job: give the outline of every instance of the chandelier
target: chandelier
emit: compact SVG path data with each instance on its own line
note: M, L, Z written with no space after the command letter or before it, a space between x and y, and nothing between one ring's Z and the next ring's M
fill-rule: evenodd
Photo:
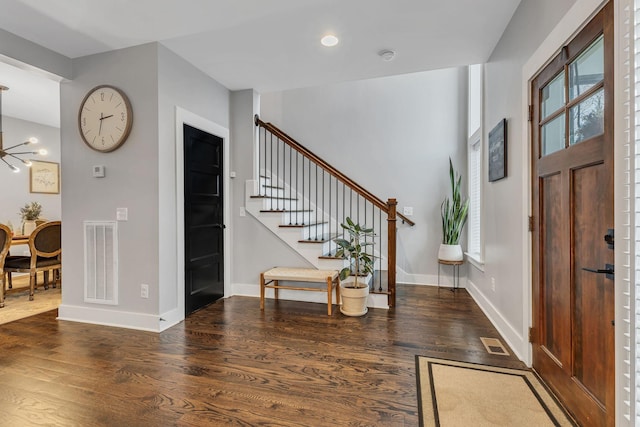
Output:
M29 168L32 164L30 160L21 158L20 156L29 155L47 155L47 149L41 149L36 151L32 151L27 148L22 148L23 150L25 149L28 151L14 151L21 149L21 147L36 144L38 143L38 139L33 137L29 138L27 141L11 146L7 148L3 148L2 117L2 92L9 89L8 87L0 85L0 160L6 164L13 172L19 172L20 168L8 162L8 158L21 162L25 166Z

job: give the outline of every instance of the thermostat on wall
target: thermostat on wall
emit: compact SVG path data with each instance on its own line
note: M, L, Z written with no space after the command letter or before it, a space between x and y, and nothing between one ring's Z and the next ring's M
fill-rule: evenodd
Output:
M105 176L105 166L103 165L94 165L93 168L93 177L100 178L104 178Z

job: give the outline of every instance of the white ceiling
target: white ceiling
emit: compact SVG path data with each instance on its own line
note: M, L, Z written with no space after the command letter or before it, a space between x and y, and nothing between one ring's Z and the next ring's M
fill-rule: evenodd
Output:
M231 90L252 88L265 92L406 73L485 62L494 48L521 0L179 0L73 0L0 0L0 28L20 36L71 58L158 41ZM319 44L320 37L331 32L341 39L337 47L327 48ZM397 55L393 61L385 62L376 54L383 49L394 49ZM4 105L6 114L11 115L11 102L7 94ZM4 66L0 71L0 84L4 84L5 72Z

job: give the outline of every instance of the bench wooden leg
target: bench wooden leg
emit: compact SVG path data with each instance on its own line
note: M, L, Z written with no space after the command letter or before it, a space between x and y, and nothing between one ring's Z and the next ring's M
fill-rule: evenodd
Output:
M264 274L260 272L260 309L264 311L264 306L265 288L265 283Z
M273 281L274 285L274 299L277 300L278 300L279 296L279 291L278 287L279 285L279 281L277 280L275 280Z
M328 316L331 316L332 312L332 299L333 281L331 277L327 277L327 283L328 303Z
M340 278L339 275L336 279L336 303L337 305L341 305L340 290Z

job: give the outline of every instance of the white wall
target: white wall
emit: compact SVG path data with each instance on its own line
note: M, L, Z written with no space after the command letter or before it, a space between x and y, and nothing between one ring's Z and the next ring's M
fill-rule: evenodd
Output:
M44 207L41 217L51 220L61 220L61 194L49 194L29 193L29 169L17 162L12 162L22 170L18 173L13 173L5 164L0 164L0 189L2 196L0 206L0 222L6 224L9 220L14 228L14 232L18 234L21 224L19 209L26 203L33 201L39 202ZM22 156L25 158L60 163L60 129L11 117L3 116L3 146L8 147L23 142L32 137L38 138L39 143L35 148L45 148L49 153L45 156Z
M522 69L525 63L575 1L571 0L523 0L485 67L484 146L485 165L487 156L487 134L503 117L508 119L508 177L493 183L488 182L486 169L483 184L483 227L485 247L485 262L484 271L472 266L468 269L468 288L521 358L526 359L529 347L527 332L528 325L528 285L524 277L528 260L526 232L528 210L525 206L528 186L528 165L524 160L529 149L527 142L522 139L523 129L528 123L523 122ZM495 291L491 290L491 278L495 279Z
M273 123L302 144L382 199L397 198L399 213L406 207L413 207L415 227L399 225L397 246L398 252L399 281L413 283L435 283L437 275L437 253L441 238L440 204L449 190L448 176L449 156L459 172L466 171L467 99L467 72L465 67L410 74L272 93L261 94L261 120Z

